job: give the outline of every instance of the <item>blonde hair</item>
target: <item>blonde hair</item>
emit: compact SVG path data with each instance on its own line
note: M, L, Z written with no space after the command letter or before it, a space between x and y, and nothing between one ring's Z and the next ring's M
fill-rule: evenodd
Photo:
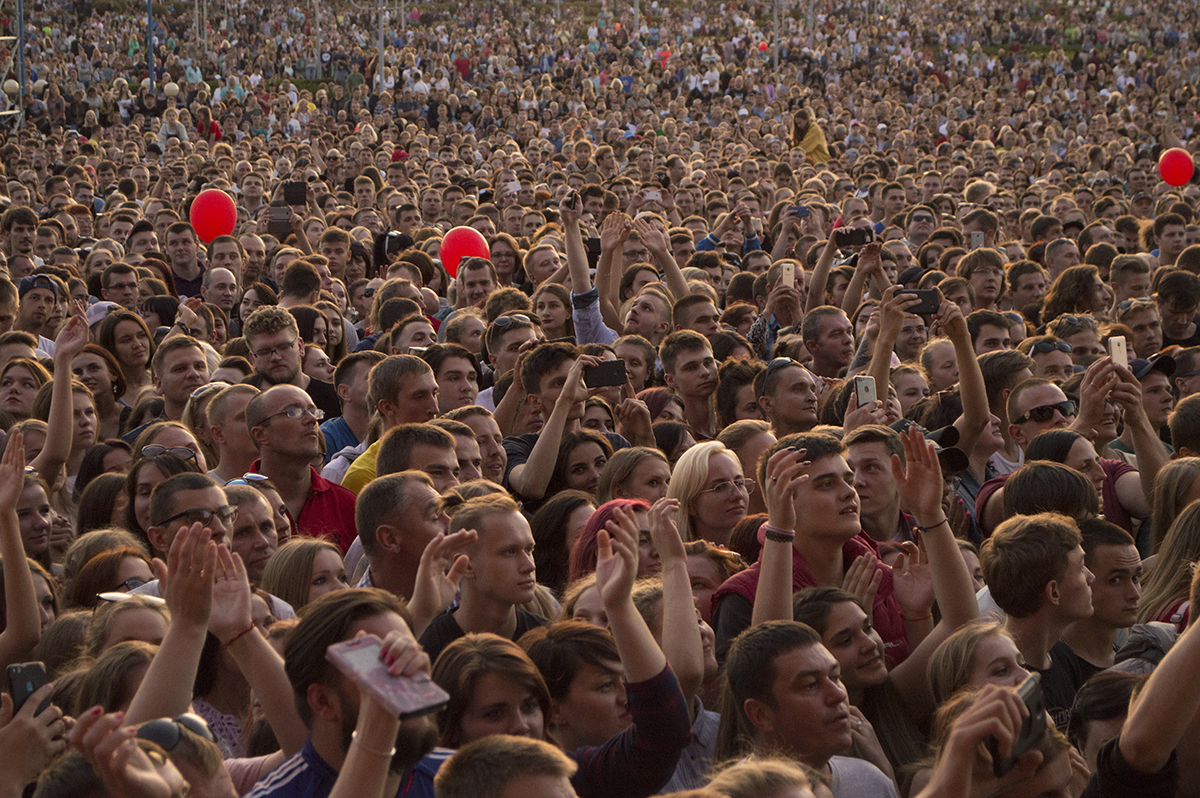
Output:
M720 455L725 455L735 464L739 474L742 470L740 462L735 454L723 444L717 441L709 441L693 445L681 456L675 466L666 497L676 499L680 502L681 510L676 519L677 526L682 539L687 542L695 539L691 517L691 505L703 488L708 479L711 458Z

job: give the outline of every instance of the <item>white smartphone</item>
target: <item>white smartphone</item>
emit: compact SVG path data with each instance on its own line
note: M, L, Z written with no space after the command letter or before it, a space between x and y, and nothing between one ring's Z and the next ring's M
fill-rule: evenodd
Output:
M644 201L649 202L661 202L662 196L661 191L655 190L649 190L644 193Z
M970 233L970 248L973 250L983 247L985 243L985 234L980 231L974 231Z
M1129 361L1126 338L1124 336L1112 336L1109 340L1109 351L1114 363L1128 369Z
M857 401L857 407L861 408L875 401L877 397L875 379L871 376L856 376L854 379L854 385Z
M784 286L791 288L795 288L795 263L791 261L786 261L782 264L781 281Z

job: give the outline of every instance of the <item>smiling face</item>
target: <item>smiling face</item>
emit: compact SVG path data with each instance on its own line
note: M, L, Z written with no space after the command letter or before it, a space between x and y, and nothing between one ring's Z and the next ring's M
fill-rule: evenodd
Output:
M826 620L823 643L839 662L844 684L850 691L880 684L887 680L887 669L884 660L884 646L882 638L874 628L872 620L856 602L845 601L834 605Z

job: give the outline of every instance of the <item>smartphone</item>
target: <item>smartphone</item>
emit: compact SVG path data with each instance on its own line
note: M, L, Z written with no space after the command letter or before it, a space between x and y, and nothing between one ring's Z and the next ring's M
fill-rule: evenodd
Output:
M1114 364L1127 368L1129 364L1129 360L1126 340L1124 336L1112 336L1109 340L1109 351Z
M1045 708L1040 674L1034 672L1017 688L1017 692L1028 709L1028 717L1023 719L1021 730L1013 744L1010 753L1005 758L999 755L998 742L995 737L989 737L985 744L993 759L993 770L997 778L1001 778L1011 771L1023 755L1040 743L1047 729Z
M935 289L919 290L921 289L904 289L896 291L896 294L905 294L917 296L921 299L920 304L907 308L906 312L919 315L936 313L940 307L941 299L939 291Z
M402 719L429 714L443 708L449 701L450 695L423 673L412 678L391 676L387 665L380 658L381 642L377 637L363 636L331 645L326 649L326 659L375 698L395 716Z
M861 408L875 401L877 396L875 379L871 376L863 376L862 375L854 377L854 385L857 401L857 407Z
M14 716L18 712L31 695L45 685L47 680L43 662L30 662L7 666L7 671L13 703L13 710ZM39 715L49 707L51 702L48 696L38 708L34 716Z
M644 201L649 202L661 202L662 196L661 191L653 190L649 190L644 193Z
M284 202L290 206L302 206L306 205L307 199L307 184L301 181L289 181L284 183L283 188L283 194Z
M970 249L974 250L985 246L985 234L980 231L972 231L970 234Z
M809 211L808 207L801 205L789 207L789 213L798 218L807 218L809 215Z
M874 234L872 228L840 228L837 234L838 240L838 246L846 247L851 246L861 246L870 243L874 238Z
M513 181L506 184L505 188L505 192L514 194L519 191L521 185L519 181Z
M625 385L627 379L625 362L622 358L612 361L605 361L584 371L585 386L590 389Z
M269 212L269 218L267 232L277 237L291 233L292 231L290 220L291 216L291 211L289 207L272 205Z
M795 263L787 259L781 265L781 281L784 286L791 288L795 288Z
M762 231L762 220L756 217L752 219L752 227L756 234L761 235Z

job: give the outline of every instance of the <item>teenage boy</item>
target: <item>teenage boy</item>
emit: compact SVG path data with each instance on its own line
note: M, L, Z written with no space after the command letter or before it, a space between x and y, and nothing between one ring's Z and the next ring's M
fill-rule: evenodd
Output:
M710 400L718 385L718 368L708 339L698 333L688 330L681 330L668 335L660 347L660 359L663 365L665 383L682 401L684 408L684 419L697 441L713 439L719 431Z

